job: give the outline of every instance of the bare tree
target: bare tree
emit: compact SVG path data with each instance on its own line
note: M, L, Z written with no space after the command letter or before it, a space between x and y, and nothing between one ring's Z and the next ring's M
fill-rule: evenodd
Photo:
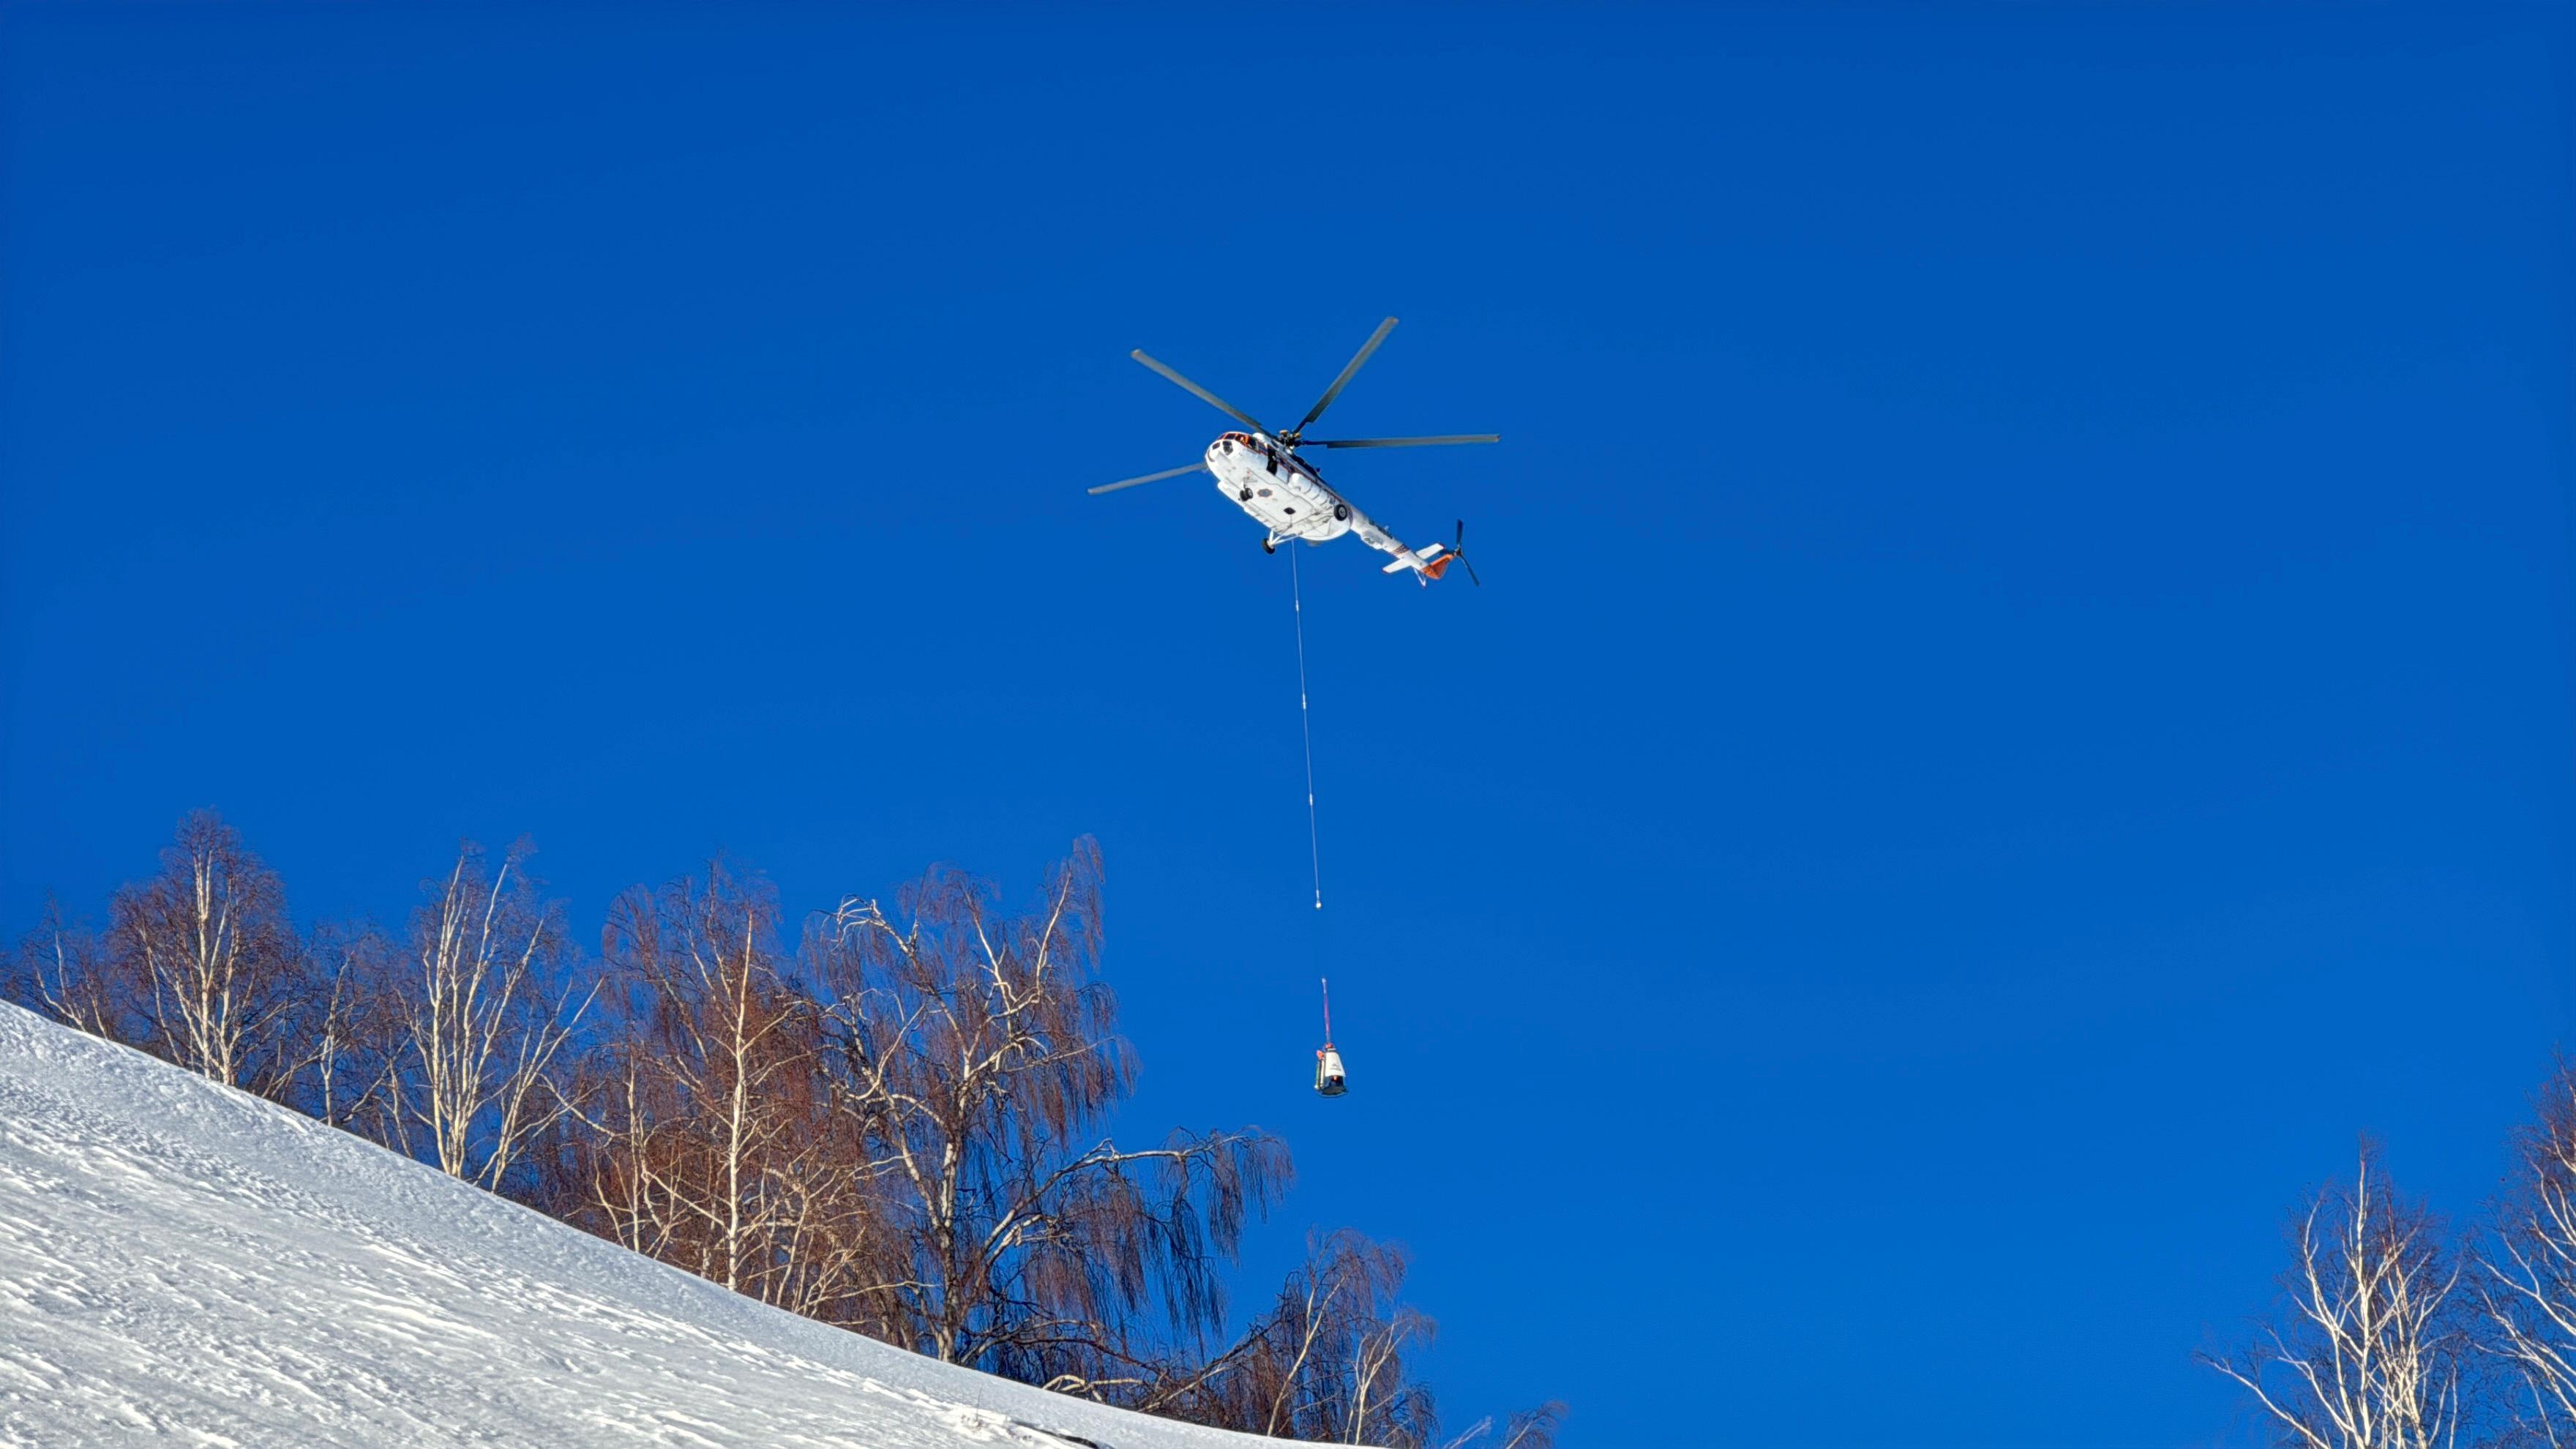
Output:
M2432 1449L2456 1444L2461 1427L2463 1372L2470 1348L2452 1299L2460 1271L2439 1224L2422 1206L2402 1201L2387 1182L2375 1147L2364 1142L2351 1186L2332 1186L2320 1194L2292 1231L2294 1262L2282 1280L2288 1312L2233 1358L2202 1357L2248 1390L2288 1442L2306 1449Z
M290 1042L291 1103L321 1121L356 1132L398 1149L405 1145L399 1073L399 953L376 928L360 923L321 926L312 936L308 949L313 965L313 982L299 1028Z
M830 1034L837 1109L859 1123L874 1156L892 1164L878 1185L907 1257L890 1338L944 1360L1109 1397L1157 1378L1171 1342L1201 1342L1223 1317L1216 1263L1234 1255L1246 1217L1265 1210L1292 1172L1284 1146L1258 1131L1172 1136L1154 1147L1124 1150L1098 1132L1132 1087L1135 1059L1115 1030L1115 998L1093 977L1101 938L1098 849L1085 839L1052 874L1038 908L1018 917L996 912L987 887L954 871L937 870L899 897L895 914L854 898L807 933L809 970L831 990Z
M774 938L775 909L766 890L712 866L704 877L622 897L613 909L604 947L623 1027L602 1077L591 1140L578 1146L579 1217L605 1235L757 1298L843 1325L881 1332L900 1261L869 1192L872 1173L856 1124L828 1109L829 1085L820 1075L820 1005L784 972Z
M1270 1391L1263 1432L1350 1444L1371 1443L1412 1449L1428 1442L1437 1420L1428 1388L1407 1378L1405 1351L1433 1339L1437 1325L1396 1299L1408 1267L1403 1250L1343 1231L1310 1243L1308 1262L1287 1281L1272 1320L1273 1332L1294 1346Z
M1498 1422L1489 1417L1480 1420L1460 1435L1445 1442L1444 1449L1553 1449L1556 1435L1568 1411L1562 1401L1549 1401L1535 1408L1516 1412Z
M556 1075L558 1059L591 999L572 978L571 960L557 915L523 867L530 848L519 844L486 877L482 848L468 841L412 919L409 968L392 995L395 1050L385 1056L386 1092L396 1104L403 1143L449 1174L497 1191L528 1144L569 1109Z
M2536 1119L2516 1135L2512 1187L2498 1208L2496 1225L2478 1256L2478 1287L2492 1349L2519 1378L2528 1407L2522 1422L2536 1439L2553 1446L2576 1442L2576 1066L2563 1062L2536 1102Z
M68 921L59 900L48 898L42 924L21 941L10 991L27 1005L76 1028L105 1037L121 1039L116 1028L120 1015L109 995L110 977L102 961L100 944L95 934Z
M1346 1230L1309 1236L1306 1260L1290 1273L1275 1299L1230 1349L1191 1371L1174 1371L1131 1401L1138 1408L1195 1422L1304 1441L1380 1445L1398 1449L1549 1449L1565 1406L1552 1402L1503 1418L1482 1418L1454 1436L1442 1437L1431 1391L1414 1373L1407 1357L1434 1337L1434 1322L1399 1300L1408 1262L1402 1249Z
M211 1079L271 1096L283 1095L293 1071L289 1039L304 998L308 962L302 943L287 916L280 881L213 812L199 811L184 818L156 876L115 893L107 932L84 954L67 935L55 934L57 1007L93 1031L139 1046Z

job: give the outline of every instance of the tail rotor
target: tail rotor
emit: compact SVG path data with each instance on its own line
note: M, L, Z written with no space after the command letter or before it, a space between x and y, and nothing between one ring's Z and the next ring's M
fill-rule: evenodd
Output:
M1463 549L1463 520L1458 520L1451 555L1468 573L1472 584L1480 588L1481 582Z

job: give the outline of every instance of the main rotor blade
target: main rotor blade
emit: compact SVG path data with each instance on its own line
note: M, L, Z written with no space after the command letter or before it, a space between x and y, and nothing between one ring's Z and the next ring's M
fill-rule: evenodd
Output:
M1207 469L1203 461L1180 467L1131 478L1086 489L1089 495L1098 495Z
M1389 317L1382 322L1333 382L1306 416L1292 431L1292 435L1299 434L1320 417L1397 324L1397 318Z
M1411 437L1334 440L1302 440L1299 446L1333 449L1350 448L1371 448L1498 443L1498 434L1478 434Z
M1168 366L1138 348L1130 354L1134 359L1224 412L1243 422L1257 432L1268 433L1268 429L1250 415L1236 408Z

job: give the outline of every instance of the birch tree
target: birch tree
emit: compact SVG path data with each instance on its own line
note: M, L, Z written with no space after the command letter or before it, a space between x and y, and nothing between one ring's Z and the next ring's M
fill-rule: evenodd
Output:
M1267 1401L1262 1413L1262 1433L1345 1444L1380 1444L1415 1449L1428 1443L1437 1419L1429 1389L1406 1374L1406 1353L1417 1346L1427 1346L1437 1330L1433 1321L1396 1300L1408 1267L1402 1250L1346 1231L1310 1241L1307 1262L1290 1276L1262 1336L1270 1342L1249 1382Z
M1098 849L1085 839L1050 876L1037 908L1015 916L996 910L989 887L953 870L934 870L887 909L853 898L808 932L807 955L832 1000L827 1022L837 1111L859 1123L873 1155L888 1164L878 1182L907 1261L888 1336L927 1355L1041 1383L1060 1379L1099 1391L1134 1388L1155 1376L1172 1343L1203 1341L1223 1316L1217 1264L1234 1256L1246 1218L1267 1209L1292 1172L1284 1146L1261 1132L1177 1133L1151 1146L1124 1149L1103 1133L1109 1112L1131 1092L1136 1061L1115 1030L1116 1000L1095 977L1102 932Z
M83 1031L113 1039L124 1039L117 1027L124 1012L113 1002L110 992L111 977L104 964L100 943L95 933L73 923L66 917L59 900L48 898L42 924L23 939L17 954L13 991L28 1006ZM138 1022L136 1035L128 1044L143 1045Z
M325 1123L353 1131L401 1151L405 1147L399 1074L399 952L381 932L366 924L326 924L315 931L307 949L312 965L308 999L289 1044L290 1103Z
M2461 1325L2454 1296L2461 1273L2438 1222L2424 1208L2398 1198L2372 1146L2363 1144L2352 1184L2331 1186L2317 1197L2292 1231L2293 1263L2281 1280L2287 1308L2250 1346L2231 1357L2203 1358L2245 1389L2287 1442L2305 1449L2433 1449L2456 1445L2461 1429L2464 1369L2472 1349Z
M575 981L556 907L544 901L523 867L530 848L518 845L487 873L482 848L467 842L412 919L407 969L396 996L397 1052L388 1059L405 1140L444 1172L497 1191L528 1144L569 1110L557 1074L559 1060L591 998Z
M604 952L617 983L623 1031L605 1074L584 1168L582 1215L605 1235L751 1296L844 1326L882 1332L894 1250L879 1226L866 1150L849 1121L828 1111L818 1056L821 1007L784 971L774 936L775 908L765 889L712 866L705 875L654 892L630 891L612 910Z
M1549 1449L1565 1410L1554 1401L1499 1418L1483 1417L1452 1436L1441 1431L1432 1393L1416 1373L1417 1350L1428 1346L1437 1331L1433 1321L1400 1300L1408 1263L1403 1249L1345 1230L1309 1236L1305 1258L1232 1348L1192 1369L1176 1370L1131 1401L1133 1407L1205 1424L1305 1442L1379 1445L1391 1449Z
M2483 1243L2477 1261L2479 1297L2493 1351L2510 1367L2521 1388L2521 1419L2534 1438L2551 1446L2576 1444L2576 1068L2563 1062L2537 1100L2536 1120L2516 1135L2512 1186L2499 1206L2494 1230Z
M109 926L96 948L97 992L81 1005L105 1034L145 1048L210 1079L270 1096L283 1094L292 1070L286 1041L304 997L307 962L276 875L244 847L237 832L209 811L185 817L156 877L120 889L111 900Z

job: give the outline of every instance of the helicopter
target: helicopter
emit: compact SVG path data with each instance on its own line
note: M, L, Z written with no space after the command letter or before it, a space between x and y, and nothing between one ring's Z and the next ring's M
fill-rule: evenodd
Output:
M1472 583L1481 584L1463 552L1463 519L1450 545L1432 544L1418 551L1407 546L1327 484L1315 467L1297 454L1300 448L1346 449L1497 443L1499 434L1312 440L1304 436L1398 324L1393 316L1383 321L1296 427L1278 433L1139 348L1131 353L1135 360L1244 424L1250 431L1228 431L1210 444L1200 462L1092 487L1086 491L1093 496L1201 471L1212 474L1219 490L1267 529L1262 548L1275 553L1278 543L1299 539L1316 546L1355 531L1363 543L1393 557L1380 571L1392 575L1410 568L1422 586L1439 579L1453 563L1464 565Z

